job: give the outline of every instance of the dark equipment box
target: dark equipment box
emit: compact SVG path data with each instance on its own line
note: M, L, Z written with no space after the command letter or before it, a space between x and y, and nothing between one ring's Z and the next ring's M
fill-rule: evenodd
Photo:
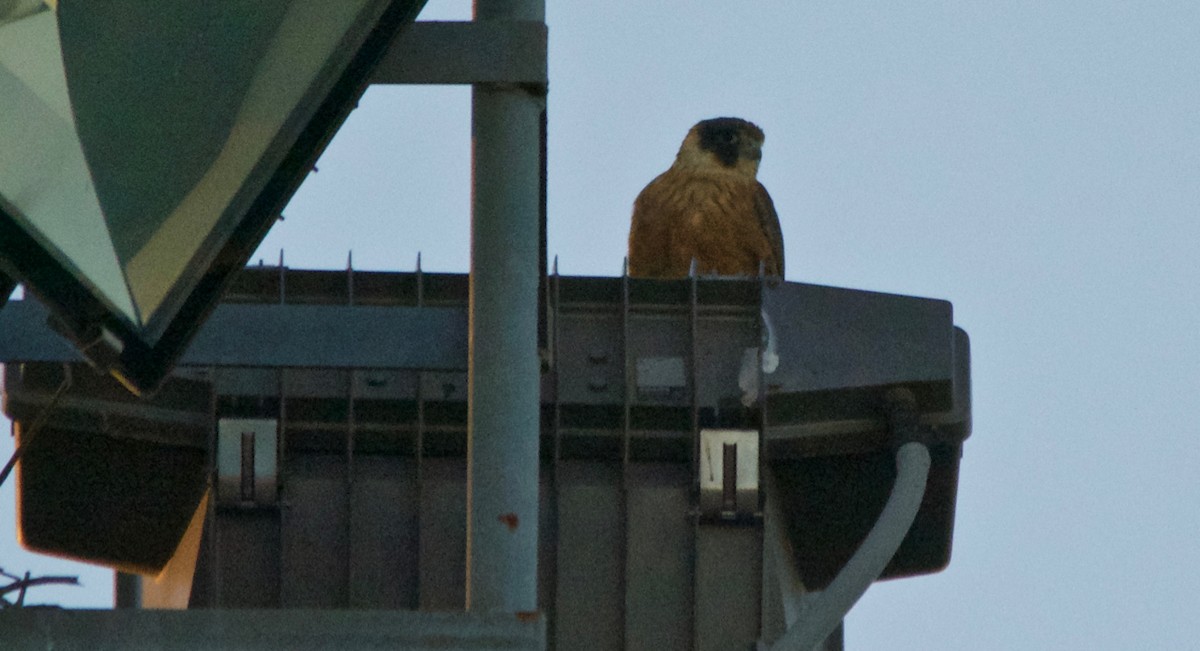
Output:
M921 511L883 578L937 572L949 563L960 455L970 429L969 343L945 301L762 279L695 278L673 281L552 275L545 286L541 420L539 599L552 649L749 649L763 625L763 495L756 484L709 499L702 479L711 435L736 432L754 444L760 477L773 477L795 566L807 590L822 590L849 559L878 516L895 480L895 449L886 422L884 394L897 386L911 390L931 439L932 466ZM327 608L459 610L464 600L467 385L466 311L468 276L458 274L309 271L262 266L242 271L169 380L152 398L138 400L82 364L67 344L43 326L45 313L34 300L13 302L0 313L0 360L5 362L4 408L18 433L37 417L68 372L73 380L19 467L20 535L31 548L153 574L171 559L206 489L210 489L188 606L195 608Z

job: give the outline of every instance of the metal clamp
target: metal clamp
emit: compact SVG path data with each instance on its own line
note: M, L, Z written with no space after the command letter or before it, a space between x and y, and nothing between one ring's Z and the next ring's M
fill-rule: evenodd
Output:
M218 426L217 457L218 481L218 504L222 506L242 507L273 506L277 501L277 434L278 422L274 419L220 419Z
M759 499L759 432L754 430L704 429L700 433L700 509L702 517L732 520L752 517L758 509Z

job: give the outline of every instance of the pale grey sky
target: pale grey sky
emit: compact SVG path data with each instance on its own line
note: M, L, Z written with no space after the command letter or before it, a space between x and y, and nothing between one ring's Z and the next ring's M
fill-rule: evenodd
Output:
M790 280L949 299L972 341L975 426L964 450L952 562L941 574L876 584L848 617L847 642L850 649L1107 649L1195 647L1200 590L1200 429L1189 391L1200 384L1200 270L1195 259L1200 233L1200 5L1192 2L786 2L551 2L546 12L550 31L550 249L565 274L614 275L620 271L632 199L644 184L669 165L684 133L698 119L732 114L757 122L767 134L760 177L771 192L783 222ZM258 254L273 263L282 247L292 267L341 268L351 248L357 268L407 271L421 250L425 269L465 271L469 244L469 92L464 88L373 88L342 130ZM13 552L11 483L0 494L0 566L13 570L80 571ZM104 605L110 595L107 571L89 571L85 588L53 594L62 603ZM468 19L469 1L433 0L423 18Z

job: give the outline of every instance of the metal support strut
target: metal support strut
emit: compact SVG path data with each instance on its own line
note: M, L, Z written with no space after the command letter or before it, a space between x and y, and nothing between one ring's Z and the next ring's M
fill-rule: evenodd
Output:
M503 84L475 84L472 97L472 220L469 313L466 608L476 611L528 612L537 610L536 589L539 450L539 361L537 348L539 260L540 128L545 96L522 86ZM475 0L475 21L544 21L544 0Z

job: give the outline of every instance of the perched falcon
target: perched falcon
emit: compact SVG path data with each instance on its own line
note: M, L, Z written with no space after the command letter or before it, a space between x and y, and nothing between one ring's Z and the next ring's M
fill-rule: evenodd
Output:
M635 200L629 237L628 268L629 276L663 278L686 278L694 258L697 274L738 275L758 275L761 262L768 276L784 277L784 255L782 234L773 202L763 185L756 180L764 134L758 126L741 119L724 117L700 121L688 132L670 169L651 181Z

